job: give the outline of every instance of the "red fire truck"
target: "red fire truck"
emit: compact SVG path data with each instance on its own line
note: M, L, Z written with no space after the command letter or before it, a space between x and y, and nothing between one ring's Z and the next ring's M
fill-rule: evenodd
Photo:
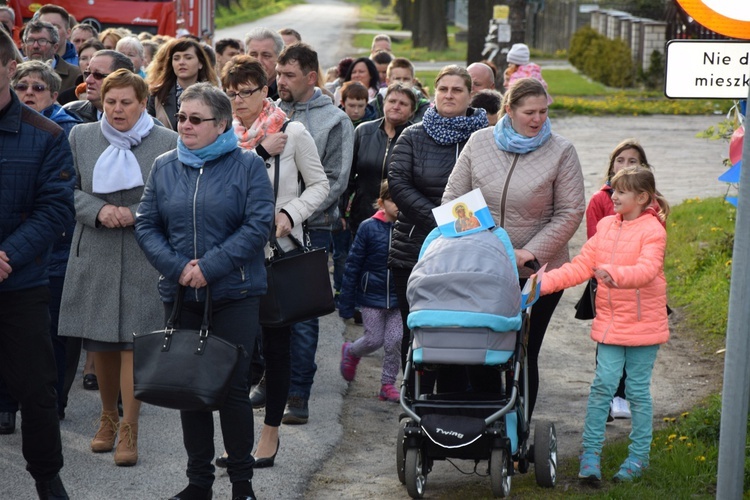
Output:
M155 34L175 36L188 33L210 41L214 32L214 0L59 0L45 1L23 0L9 0L8 4L15 9L17 32L29 20L42 5L50 3L63 7L81 23L93 24L99 31L112 27L126 27L136 34L145 31Z

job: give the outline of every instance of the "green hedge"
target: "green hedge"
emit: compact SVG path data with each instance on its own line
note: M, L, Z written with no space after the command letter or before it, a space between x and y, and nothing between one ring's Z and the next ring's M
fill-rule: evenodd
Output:
M635 70L630 50L627 44L621 40L611 40L600 34L590 27L584 27L576 32L571 40L569 52L569 61L578 69L592 79L611 87L629 87L634 84Z

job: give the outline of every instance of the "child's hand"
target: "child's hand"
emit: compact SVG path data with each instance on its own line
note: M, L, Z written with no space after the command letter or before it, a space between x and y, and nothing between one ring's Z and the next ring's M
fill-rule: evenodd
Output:
M603 283L610 287L614 288L618 288L618 285L607 271L600 269L594 269L595 275L599 283Z

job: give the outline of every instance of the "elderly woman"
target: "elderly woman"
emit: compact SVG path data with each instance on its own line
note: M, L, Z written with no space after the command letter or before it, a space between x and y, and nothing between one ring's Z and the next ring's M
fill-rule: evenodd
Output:
M115 50L124 54L132 61L136 72L141 77L146 78L146 75L143 69L145 60L144 59L144 48L139 39L134 36L127 36L122 38L117 42Z
M264 142L268 147L272 134L277 134L285 123L286 142L282 149L274 148L272 157L267 160L266 168L272 184L276 175L275 165L278 161L278 190L275 208L275 235L284 251L295 247L287 236L292 235L302 242L304 238L302 225L305 221L324 201L329 191L329 184L313 139L301 123L288 121L285 113L266 97L268 92L267 77L261 64L253 57L241 55L232 58L224 67L222 73L222 86L231 100L235 121L235 131L243 149L265 149ZM291 326L276 328L262 327L262 349L266 364L265 377L260 383L266 392L266 410L263 429L254 455L256 468L273 466L279 446L279 428L288 396L290 380L290 348ZM305 187L303 193L299 194L299 178L303 181ZM271 256L270 247L266 247L266 255ZM223 465L225 460L219 459L216 464Z
M404 335L402 346L402 366L405 366L410 339L410 332L406 322L409 310L406 294L406 285L425 238L436 225L431 209L440 205L444 189L457 158L472 133L488 126L486 111L469 107L472 80L465 68L454 65L449 65L441 69L435 80L435 106L428 109L422 122L405 129L397 141L391 159L388 177L392 197L399 209L399 215L394 227L388 266L392 270L403 321ZM444 367L438 389L441 393L465 389L465 378L462 370L454 369L451 376L449 367ZM423 376L424 392L432 392L433 380Z
M387 89L383 105L384 117L374 121L363 123L355 129L353 161L349 179L348 190L344 197L347 201L353 193L350 212L351 231L355 232L361 223L373 215L376 211L375 205L378 198L382 181L387 178L392 152L402 131L412 124L410 120L413 116L417 103L416 95L410 86L399 83L393 83Z
M69 392L77 369L80 352L80 340L62 338L58 336L58 322L63 284L75 221L72 217L64 234L54 245L49 268L51 330L52 342L57 366L58 382L56 387L57 393L58 417L64 418ZM28 61L18 65L11 83L20 101L53 121L62 127L67 136L75 125L81 122L78 118L65 112L55 101L61 86L61 79L50 66L40 61ZM4 390L0 390L0 412L13 413L12 421L15 422L15 413L18 409L18 403Z
M505 114L495 126L478 132L468 141L449 179L442 201L447 202L477 188L481 190L497 226L503 227L508 233L514 248L522 286L533 271L523 266L535 260L548 264L548 269L557 268L569 260L567 245L582 220L585 208L583 176L576 151L572 144L552 131L548 115L548 98L544 87L537 79L525 78L517 81L505 94L503 106ZM552 314L563 293L559 292L542 297L535 304L531 318L528 345L529 417L533 411L539 385L538 357L546 330Z
M180 323L183 328L199 328L208 292L212 301L212 333L251 352L259 329L259 299L266 291L265 257L264 250L272 225L274 210L273 190L263 161L253 152L239 147L232 126L232 109L230 101L222 91L208 83L197 83L184 91L178 115L178 148L157 160L147 184L137 217L136 236L150 262L162 274L159 289L166 317L170 314L180 285L186 288ZM250 364L249 358L242 356L231 378L228 396L219 410L224 445L228 452L227 467L234 499L254 498L251 482L253 462L252 451L254 433L253 412L248 393L247 376ZM187 474L190 484L171 500L206 499L212 498L214 443L214 420L211 412L181 411L183 439L188 456Z
M92 452L111 452L119 435L114 460L117 465L126 466L136 465L138 457L137 441L140 404L133 396L133 362L132 337L134 332L150 331L162 321L155 285L159 275L148 263L136 241L134 233L135 213L153 162L161 154L176 146L177 134L157 126L145 110L149 89L142 78L122 68L107 76L102 85L103 116L101 121L75 127L69 136L77 175L75 195L76 224L63 292L59 330L60 336L83 337L83 347L93 355L102 405L99 428L91 443ZM119 421L117 405L118 394L122 394L123 420Z
M148 103L148 112L167 127L175 131L177 127L176 114L182 92L191 85L198 82L208 82L214 85L218 84L217 75L206 53L200 43L187 38L169 40L158 52L149 69L149 87L151 94Z

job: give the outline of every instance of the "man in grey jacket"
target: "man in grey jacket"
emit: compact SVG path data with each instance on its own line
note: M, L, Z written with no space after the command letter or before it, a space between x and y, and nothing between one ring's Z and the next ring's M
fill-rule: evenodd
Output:
M332 243L331 234L334 226L343 215L339 213L338 201L347 186L353 153L353 127L348 116L334 105L329 97L316 87L319 66L317 54L311 47L302 42L285 48L279 56L276 69L280 106L291 120L302 122L313 137L330 186L329 194L318 210L308 219L307 224L313 246L330 249ZM293 325L291 343L291 382L286 411L281 422L287 424L306 424L309 416L308 402L316 368L315 359L319 330L318 318Z

